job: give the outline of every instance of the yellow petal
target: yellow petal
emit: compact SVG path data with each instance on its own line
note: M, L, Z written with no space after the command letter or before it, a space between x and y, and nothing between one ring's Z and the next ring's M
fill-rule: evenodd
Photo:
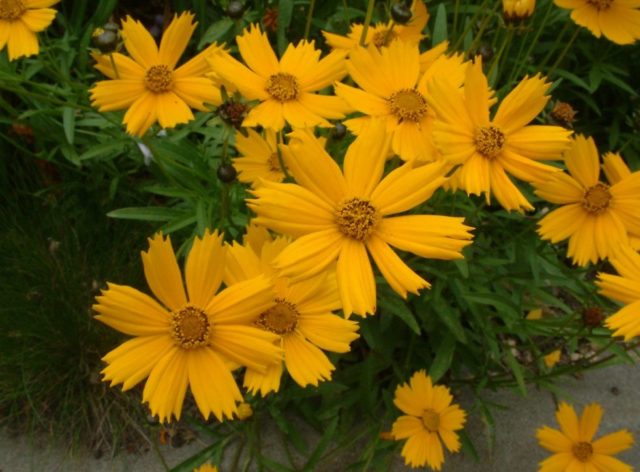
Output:
M142 137L147 131L157 120L157 95L150 92L144 92L130 107L125 114L123 121L126 124L127 132L136 136Z
M190 302L199 307L207 307L220 286L225 265L225 250L222 244L223 238L217 231L211 233L207 230L202 238L195 238L185 266L185 278Z
M536 436L540 445L540 446L552 452L559 453L571 453L574 442L564 434L557 430L546 426L537 429Z
M233 418L233 414L236 413L236 402L242 401L242 397L235 380L229 369L214 350L207 347L193 350L189 352L188 361L188 373L190 388L197 406L206 421L212 412L219 421Z
M568 238L582 230L584 222L588 217L586 213L579 204L569 204L553 211L546 215L543 219L539 221L539 229L538 231L543 239L549 239L551 242L556 243Z
M92 105L97 106L99 110L104 112L111 111L115 111L129 108L137 100L146 93L144 82L139 79L125 79L119 80L107 80L97 82L90 92L91 93Z
M218 75L238 89L243 96L249 100L267 100L269 96L265 89L266 79L257 74L245 66L227 53L221 50L217 50L207 58L212 68Z
M170 69L174 69L178 61L184 52L197 24L193 22L194 16L192 13L184 12L179 15L175 15L172 21L164 32L160 43L159 54L159 59L162 64L167 65Z
M107 55L92 53L91 56L96 62L95 67L106 76L111 79L117 79L137 81L144 87L145 69L140 65L127 56L119 53L114 53ZM110 59L113 58L113 63ZM115 63L115 70L113 65Z
M575 443L580 441L579 425L577 416L573 407L565 402L561 402L556 413L556 417L557 421L560 426L562 433Z
M53 21L57 13L56 9L42 8L40 9L28 9L21 15L19 20L30 30L33 32L40 32L46 29Z
M392 425L392 434L394 438L398 440L405 439L420 433L424 428L420 419L414 416L409 416L403 415L398 418Z
M187 105L179 96L172 92L166 92L164 93L156 94L156 112L157 110L158 121L163 128L172 128L179 124L186 123L193 120L194 116L190 109Z
M626 430L621 430L604 436L592 442L593 450L597 454L612 455L617 454L631 447L634 442L634 438L630 432Z
M580 441L591 442L599 426L603 411L600 405L596 403L593 403L586 406L583 410L579 423Z
M359 337L357 333L358 327L357 323L329 313L318 315L301 315L299 319L297 328L302 335L315 345L324 350L333 352L344 353L350 351L350 343Z
M36 34L29 29L25 24L20 21L12 21L8 23L9 29L7 45L9 60L12 61L20 57L35 55L39 53L39 46Z
M312 67L303 65L297 72L299 76L300 85L303 91L316 91L324 88L343 78L347 73L345 60L347 53L346 51L336 51L331 52L326 56L313 64ZM284 68L284 56L282 63Z
M252 279L241 281L233 285L229 286L217 294L206 307L205 311L211 316L212 322L216 325L231 324L246 324L251 323L257 318L259 314L268 309L273 303L272 285L270 279L264 276L260 276Z
M538 160L543 160L560 159L562 154L570 145L570 138L572 132L558 126L531 125L519 129L508 135L505 144L505 148L528 158Z
M163 238L161 233L157 233L153 238L149 238L149 250L141 253L144 267L145 277L150 288L159 300L163 302L166 307L173 311L177 311L186 305L187 300L183 285L179 268L171 244L170 236Z
M530 123L544 108L550 97L545 95L551 84L539 75L535 75L537 76L524 78L502 101L493 120L493 122L497 125L508 135Z
M323 352L315 346L307 341L300 333L295 331L283 338L283 345L285 353L285 363L287 370L295 382L302 387L309 385L318 386L319 382L325 380L330 380L332 372L335 368Z
M349 238L344 240L338 259L337 268L338 285L342 301L344 314L347 318L353 313L363 316L375 313L376 309L376 286L370 261L364 244L358 241Z
M213 327L211 338L211 348L236 363L263 372L271 364L281 361L282 357L282 350L275 343L279 336L264 330L248 326L224 324Z
M563 173L555 173L545 182L535 182L536 189L535 194L550 202L558 204L580 203L584 196L585 190L574 178L567 174Z
M489 87L487 79L482 70L482 63L481 58L479 58L467 67L464 89L465 97L465 101L471 120L476 127L485 127L489 125Z
M626 342L635 337L640 335L640 318L638 315L638 311L640 308L640 299L624 307L608 318L605 323L607 327L613 331L613 336L623 336Z
M617 153L608 152L603 157L603 163L602 168L610 184L615 184L631 175L631 171L621 156Z
M570 173L584 188L588 188L599 182L599 158L597 149L594 140L590 137L586 138L581 135L577 135L565 153L565 163Z
M507 175L503 167L498 162L492 161L490 167L491 189L493 195L502 206L509 211L514 210L518 211L527 210L533 210L533 206L528 201Z
M343 244L346 238L343 234L334 227L324 230L310 233L299 238L289 245L278 257L274 262L276 267L282 271L282 275L299 279L304 279L313 276L325 270L331 264L337 260Z
M225 264L220 267L224 267L224 274L223 279L226 285L230 286L243 281L258 277L262 273L260 265L260 260L252 248L243 246L234 241L231 246L227 246Z
M280 389L280 384L283 371L283 362L282 361L269 365L264 373L248 368L245 372L243 386L254 395L258 395L258 391L263 397L272 392L276 392Z
M257 24L253 24L245 30L242 35L237 36L236 40L239 51L245 63L257 74L264 78L268 77L279 72L279 67L277 58L269 42L267 35L261 31Z
M209 79L201 77L189 77L187 78L176 78L174 81L174 87L173 92L190 107L202 111L206 111L211 108L211 105L221 105L222 99L220 89Z
M161 64L157 46L152 36L140 22L128 16L122 23L122 35L125 47L130 56L139 64L148 70L152 66Z
M507 148L503 150L502 154L496 158L497 162L510 174L520 180L531 183L540 182L546 182L550 180L555 173L561 173L559 168L540 163L523 155L521 155Z
M269 99L252 108L243 122L243 126L247 127L254 126L263 126L263 127L277 132L283 129L286 123L285 120L283 104L273 99Z
M143 402L148 402L152 414L159 417L160 422L171 421L172 417L180 419L182 407L188 384L188 359L189 353L176 347L159 359L149 375L143 391Z

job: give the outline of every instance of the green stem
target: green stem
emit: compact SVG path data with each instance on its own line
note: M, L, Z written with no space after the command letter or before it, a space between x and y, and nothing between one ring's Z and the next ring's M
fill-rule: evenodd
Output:
M485 10L488 0L483 0L482 4L476 9L476 11L466 25L461 35L459 36L454 45L453 50L457 50L463 44L464 38L471 29L472 28L481 12Z
M285 180L289 181L291 180L291 176L288 171L287 167L285 165L280 146L284 144L284 139L283 134L281 129L278 134L277 151L278 161L281 168L285 176Z
M486 15L481 24L477 34L473 40L469 49L470 51L474 51L478 46L481 40L484 33L492 19L501 2L496 2L494 6L490 11L488 15Z
M365 46L366 39L369 26L371 22L374 8L375 0L368 0L368 3L365 18L361 35L359 42L359 46Z
M504 37L497 54L493 58L490 65L487 75L488 78L490 78L494 70L500 61L502 56L506 49L511 43L513 38L514 30L512 26L508 25L508 31ZM498 82L498 75L497 73L493 85L495 89L495 86Z
M315 6L315 0L310 0L309 10L308 10L305 27L304 38L304 39L308 39L310 32L313 14Z
M547 74L547 77L551 78L556 69L560 64L575 41L577 37L580 32L580 28L576 27L574 32L572 36L565 46L563 50L556 60Z
M455 0L454 11L454 16L452 28L452 34L455 35L457 28L459 9L459 4L460 0Z
M558 35L557 35L555 40L551 48L543 60L540 64L539 69L541 70L547 64L551 57L557 49L558 45L561 44L565 34L569 27L571 22L566 21L562 29Z

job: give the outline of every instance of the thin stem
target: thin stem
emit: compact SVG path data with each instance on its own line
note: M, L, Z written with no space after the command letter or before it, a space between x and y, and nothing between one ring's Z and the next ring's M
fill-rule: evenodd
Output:
M461 35L457 39L453 49L456 50L463 44L464 38L471 29L475 23L477 18L481 12L485 9L488 0L483 0L482 4L476 9L476 11L466 25Z
M512 26L508 25L507 27L508 29L506 34L503 38L503 40L497 53L493 58L490 65L487 75L490 78L494 70L500 61L502 56L506 49L511 43L513 38L514 30ZM499 70L495 77L494 86L498 83L498 78Z
M580 28L576 28L572 36L565 46L563 50L556 60L547 74L548 78L552 76L556 69L560 64L575 41L577 37L580 32Z
M282 129L278 134L277 152L278 160L280 167L282 170L285 176L285 180L291 180L291 176L288 171L287 167L285 165L280 146L284 143L284 139Z
M454 12L454 16L452 28L453 35L455 35L457 28L459 9L459 4L460 0L455 0Z
M361 35L359 42L359 46L365 46L366 39L369 26L371 22L374 8L375 0L368 0L368 3L365 18Z
M481 40L483 35L501 2L497 2L494 6L490 11L485 17L482 22L478 31L478 32L473 40L469 49L470 51L474 51L477 47Z
M304 38L308 39L310 32L313 14L315 6L315 0L310 0L310 3L307 15L305 27Z
M556 36L556 40L554 42L551 48L543 60L540 64L540 71L547 64L551 57L557 49L558 45L561 44L565 34L569 27L571 22L566 21L560 33Z

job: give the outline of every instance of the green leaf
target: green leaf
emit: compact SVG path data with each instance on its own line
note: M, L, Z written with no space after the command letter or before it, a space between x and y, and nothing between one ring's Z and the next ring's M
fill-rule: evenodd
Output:
M128 207L114 210L106 214L107 216L113 218L128 219L148 221L168 221L186 216L186 211L171 208L155 207Z
M292 17L294 5L293 0L279 0L278 5L278 19L277 42L279 56L282 56L286 48L287 44L286 31L290 25Z
M309 458L305 466L305 470L315 470L315 466L321 458L322 454L325 450L333 438L335 434L338 424L339 417L335 416L330 422L317 446Z
M401 319L408 327L418 335L420 335L421 331L419 326L413 313L407 306L404 301L396 297L381 295L379 297L379 303L380 307Z
M515 358L508 347L504 350L505 360L507 365L514 375L519 389L523 396L526 396L527 392L526 387L524 380L524 375L522 367L519 363Z
M446 40L448 36L447 25L447 14L445 4L441 3L437 9L434 26L433 32L432 47Z
M455 338L451 335L447 335L442 340L438 348L433 362L429 370L429 374L435 384L447 371L451 365L457 342Z
M70 107L63 107L63 126L66 139L68 143L72 145L74 144L75 126L75 110Z
M211 43L215 42L219 42L230 32L234 24L232 19L226 17L222 19L215 22L206 30L201 39L197 47L198 50Z

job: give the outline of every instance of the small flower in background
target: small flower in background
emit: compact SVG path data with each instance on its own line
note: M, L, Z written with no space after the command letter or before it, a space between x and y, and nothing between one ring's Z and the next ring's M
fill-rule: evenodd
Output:
M234 242L227 250L227 262L223 279L227 286L232 287L237 283L263 275L268 277L273 283L272 303L253 320L254 326L277 335L277 343L284 351L284 361L271 365L263 372L247 367L244 378L244 386L253 394L260 392L263 396L279 389L284 366L293 380L302 387L309 385L318 386L319 382L330 379L335 368L323 351L342 353L350 351L350 343L358 338L358 324L332 313L340 309L341 305L334 271L326 271L318 275L302 280L293 280L280 276L273 264L274 259L290 245L290 239L283 237L272 238L265 229L250 225L243 245Z
M435 110L436 116L433 126L433 141L445 159L452 164L460 166L451 179L452 186L463 189L469 194L484 194L488 203L492 194L506 210L533 210L532 206L510 178L508 173L525 182L543 182L560 169L541 163L537 161L560 159L563 151L568 147L571 132L557 126L533 125L529 124L544 108L549 98L546 94L551 84L539 75L524 78L501 102L494 116L490 117L490 106L496 102L483 72L481 59L477 57L474 63L467 66L464 88L464 95L448 81L438 77L429 83L428 104Z
M543 357L543 360L547 368L553 368L559 361L561 357L561 350L557 349L559 350L555 350L548 354Z
M617 182L609 185L600 181L599 155L593 139L577 135L564 155L569 174L562 172L556 173L546 182L534 183L537 195L550 202L564 206L550 212L539 221L539 233L541 237L555 243L569 239L568 252L574 263L583 266L611 256L614 249L621 245L629 245L629 233L640 235L640 220L637 216L640 212L640 172L629 174Z
M613 336L624 336L625 342L640 334L640 256L633 248L620 246L609 259L619 275L599 273L596 283L603 295L627 305L606 319L605 324L609 329L614 330Z
M540 446L555 454L540 463L538 472L583 471L620 472L632 472L632 468L612 456L631 447L634 441L632 434L627 429L606 435L594 441L593 438L599 426L603 411L600 405L595 403L586 406L579 420L572 406L564 402L559 405L556 416L561 431L545 426L538 429L536 433Z
M286 177L282 169L278 153L276 132L270 129L265 129L264 138L252 129L248 129L246 138L241 132L237 132L235 136L235 146L238 152L242 155L233 159L233 163L239 173L238 179L242 182L255 186L259 185L260 179L276 182L281 182Z
M443 443L450 452L458 452L460 448L460 442L456 431L462 429L466 420L466 413L456 404L452 404L453 398L447 386L433 385L430 377L426 375L425 370L419 370L411 377L410 383L398 386L395 392L394 403L405 415L398 418L392 425L392 436L397 440L407 439L402 449L402 455L407 465L415 468L427 465L434 470L441 470L444 459Z
M428 21L429 15L424 0L414 0L411 7L411 18L406 24L400 25L393 24L392 21L370 25L367 31L364 43L365 46L372 45L379 48L388 46L397 40L407 42L417 46L420 41L424 37L423 32ZM332 33L326 31L322 31L328 45L335 49L352 52L359 47L363 29L363 24L356 23L351 25L349 33L345 36Z
M191 108L202 111L208 110L207 104L219 105L221 101L220 89L205 75L211 71L204 57L219 48L215 43L179 67L175 67L187 45L196 26L193 13L184 13L175 17L163 34L159 48L151 35L141 23L129 17L122 23L122 35L125 47L131 58L117 52L109 55L91 54L97 63L95 67L111 80L99 81L91 90L91 103L103 112L127 109L123 119L128 133L142 137L156 121L164 128L172 128L181 123L187 123L194 118Z
M536 4L535 0L502 0L503 8L503 16L506 22L519 22L529 17L533 14Z
M57 11L48 7L56 4L61 0L1 0L0 5L0 50L7 48L9 60L12 61L21 57L39 54L39 45L36 33L43 31L54 21Z
M621 45L633 43L640 38L640 3L633 0L554 0L555 4L562 8L571 9L571 18L575 23L588 29L598 38L603 35L613 42Z
M253 410L250 404L249 404L245 402L241 402L237 407L237 418L242 421L246 420L252 416L253 416Z
M385 131L385 122L373 119L347 150L342 170L322 146L321 142L307 130L291 132L289 145L282 147L284 161L298 184L265 183L253 191L256 198L248 200L248 206L257 213L256 223L283 234L298 238L277 257L274 263L284 276L302 278L318 274L337 261L337 280L345 316L373 314L376 310L376 284L370 258L374 260L381 273L394 291L406 298L408 292L415 293L431 285L410 268L393 250L391 246L423 257L449 260L463 258L461 250L471 243L470 227L463 224L464 218L425 214L395 215L409 211L427 200L447 180L444 176L446 164L442 162L431 163L417 168L408 163L396 169L383 178L384 166L389 153L390 140Z
M217 467L210 464L211 463L206 463L192 470L194 471L191 472L218 472L218 468Z
M221 421L237 413L236 403L243 400L230 369L243 365L260 371L281 360L281 350L273 344L278 336L251 326L251 322L272 304L271 285L266 278L260 277L243 282L219 292L224 268L225 251L220 234L206 232L204 237L195 239L185 266L186 291L170 240L158 234L149 240L149 250L142 253L145 276L152 291L162 304L134 288L110 283L92 308L98 313L96 319L121 332L135 337L105 355L103 359L108 365L102 371L105 381L111 381L111 386L122 383L124 392L148 377L143 392L143 401L148 403L153 415L164 421L180 418L184 398L188 385L205 420L212 414Z
M534 309L529 311L525 318L528 320L535 320L542 319L543 317L543 310L540 308L536 309Z
M436 77L447 77L453 88L460 87L464 79L465 69L462 55L444 56L445 48L439 46L421 55L417 44L400 41L395 41L387 49L361 48L352 52L347 63L347 69L351 77L360 88L340 83L336 84L336 95L340 96L354 109L367 116L345 120L346 126L357 135L371 118L383 119L386 123L386 130L392 137L392 150L404 160L434 161L438 156L431 138L434 114L427 105L427 84Z
M557 123L566 128L573 128L573 123L575 120L575 116L578 112L568 103L559 101L555 103L555 104L551 112L551 116Z
M348 110L347 105L338 97L318 94L316 92L332 84L346 75L344 60L346 53L335 50L320 60L321 51L315 48L315 43L303 40L297 45L289 44L280 60L276 57L266 34L255 24L247 28L242 35L236 37L239 52L246 66L222 50L209 56L209 61L218 76L249 100L259 100L261 103L250 110L243 123L244 127L261 126L278 131L284 128L287 122L293 127L332 126L326 119L341 119Z

